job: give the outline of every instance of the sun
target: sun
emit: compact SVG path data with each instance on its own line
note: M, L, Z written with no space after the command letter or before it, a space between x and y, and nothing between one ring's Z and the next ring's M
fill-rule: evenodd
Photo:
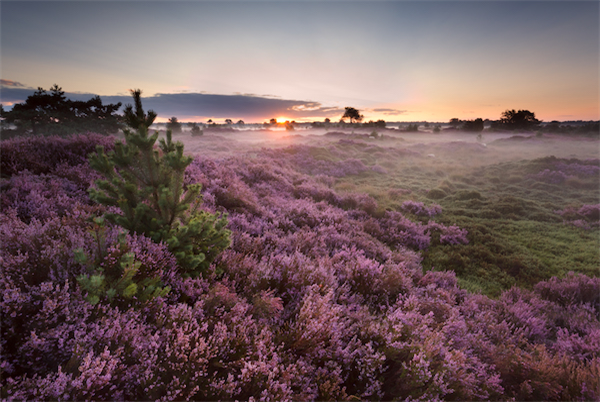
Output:
M279 123L283 123L290 120L289 118L283 117L278 117L276 119L278 124Z

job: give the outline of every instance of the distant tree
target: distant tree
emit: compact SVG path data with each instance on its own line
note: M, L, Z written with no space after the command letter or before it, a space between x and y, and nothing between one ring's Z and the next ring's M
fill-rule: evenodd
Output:
M233 124L233 121L231 119L227 119L226 118L225 123L229 125Z
M115 114L120 107L122 103L102 105L100 97L96 96L87 101L73 101L66 98L62 89L55 84L48 92L41 87L23 103L15 104L10 111L1 110L0 114L5 124L15 125L15 134L52 135L66 135L81 132L92 131L102 134L109 134L117 132L122 126L122 117Z
M449 123L452 128L457 129L459 126L461 122L460 119L456 118L451 118L453 119L450 119Z
M364 117L364 116L360 114L359 110L356 109L351 107L345 107L345 112L343 116L342 115L342 120L349 119L350 123L357 122L361 122Z
M419 124L417 123L413 123L415 124L410 124L406 127L405 131L408 132L418 132Z
M541 121L535 118L535 114L527 110L521 110L517 111L513 110L507 110L502 113L500 121L500 128L511 130L531 130L536 128L541 122Z
M439 125L436 125L433 129L433 133L440 133L441 129Z
M208 125L214 124L212 119L209 119L207 122Z
M245 124L243 120L239 120L236 124L239 126L244 126Z
M325 118L324 123L329 124L330 124L331 120L329 118Z
M192 136L199 136L203 135L203 130L201 130L199 126L194 122L195 123L188 123L188 128L189 126L191 130L190 131Z
M430 126L429 122L424 122L424 126L425 128L429 128Z
M277 123L277 119L273 118L271 118L269 122L271 125L276 125Z
M181 124L176 117L171 117L166 125L167 130L169 130L175 133L179 133L183 130Z
M285 121L284 126L285 124L285 129L288 131L293 131L295 130L294 126L294 122Z
M478 119L472 120L463 121L462 128L462 130L470 132L479 132L483 131L484 125L483 119L479 118Z

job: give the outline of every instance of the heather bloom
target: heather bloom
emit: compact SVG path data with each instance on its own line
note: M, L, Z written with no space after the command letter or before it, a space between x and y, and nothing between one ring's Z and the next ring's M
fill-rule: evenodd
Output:
M494 299L462 290L454 271L422 271L422 251L438 240L450 249L468 243L468 231L455 225L445 226L430 219L442 212L440 205L405 200L399 211L379 211L376 200L365 194L335 192L335 179L372 169L356 159L353 149L367 146L361 142L345 139L324 149L305 146L261 150L256 157L241 155L218 160L199 156L186 168L185 184L201 183L205 209L229 213L232 246L217 257L201 278L182 278L176 260L165 245L107 224L103 229L90 219L104 212L86 199L86 163L67 140L48 140L58 149L73 149L57 160L33 140L1 144L38 152L41 167L26 171L13 159L0 213L1 263L0 287L2 396L9 400L348 400L597 400L600 396L600 280L576 273L538 283L531 290L512 288ZM128 253L140 264L140 280L157 277L172 290L163 297L114 305L103 299L92 305L76 278L96 270L115 270ZM594 225L598 220L598 204L573 206L558 212L565 220ZM565 176L595 174L593 162L560 166ZM405 157L402 150L372 149ZM400 199L409 192L394 190L391 194Z
M563 224L589 230L594 227L600 226L600 204L593 204L589 205L587 204L577 208L570 205L562 210L555 211L556 214L561 215L564 219Z
M404 211L419 216L425 216L432 217L442 212L441 206L437 204L433 204L427 208L422 202L417 202L409 200L402 202L401 209Z
M552 169L547 168L535 174L527 176L530 178L552 184L560 184L571 178L577 177L582 178L593 176L599 176L600 168L597 163L597 160L590 160L589 163L584 164L571 162L570 164L563 161L554 162Z

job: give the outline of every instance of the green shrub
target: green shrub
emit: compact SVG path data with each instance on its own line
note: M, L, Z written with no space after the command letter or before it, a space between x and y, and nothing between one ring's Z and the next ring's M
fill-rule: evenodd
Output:
M75 260L85 266L88 272L77 277L77 281L83 292L87 293L86 300L93 305L105 300L113 305L122 306L128 306L135 301L142 303L155 298L167 295L171 287L164 287L159 273L142 266L142 262L135 259L135 254L127 251L129 247L125 238L127 232L120 232L118 239L118 250L122 250L113 255L108 256L106 246L106 229L103 217L93 219L94 226L91 232L95 240L97 253L93 259L81 249L74 250Z
M477 191L459 190L460 191L456 192L455 197L459 200L465 200L480 199L482 198L481 194Z
M148 135L148 128L152 119L144 114L138 92L133 92L136 103L136 111L135 115L130 111L128 122L136 127L136 132L124 130L126 143L116 142L114 151L105 154L103 147L97 147L97 153L90 156L90 166L103 175L105 179L96 181L97 188L90 188L89 192L92 199L106 206L118 207L122 213L106 213L106 219L128 230L145 235L157 243L164 242L177 259L180 267L186 275L196 276L206 269L218 254L230 244L229 236L230 231L226 229L227 219L198 209L201 202L200 184L184 185L184 171L193 159L183 155L184 144L172 142L171 132L167 131L166 139L160 139L159 150L153 148L159 134Z
M435 200L441 199L446 197L446 192L440 189L436 188L431 190L427 193L427 198Z

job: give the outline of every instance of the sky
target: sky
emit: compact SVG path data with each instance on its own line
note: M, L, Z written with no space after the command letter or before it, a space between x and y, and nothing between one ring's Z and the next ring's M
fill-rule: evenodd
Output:
M39 87L46 89L57 83L70 99L84 100L99 94L105 103L131 103L129 89L142 89L144 108L157 111L160 123L175 115L180 121L232 120L258 123L274 118L305 121L339 120L346 106L358 108L367 120L406 121L443 121L481 118L495 120L507 109L532 110L540 120L599 120L600 3L596 1L256 1L4 1L0 1L0 101L6 109L24 100Z

